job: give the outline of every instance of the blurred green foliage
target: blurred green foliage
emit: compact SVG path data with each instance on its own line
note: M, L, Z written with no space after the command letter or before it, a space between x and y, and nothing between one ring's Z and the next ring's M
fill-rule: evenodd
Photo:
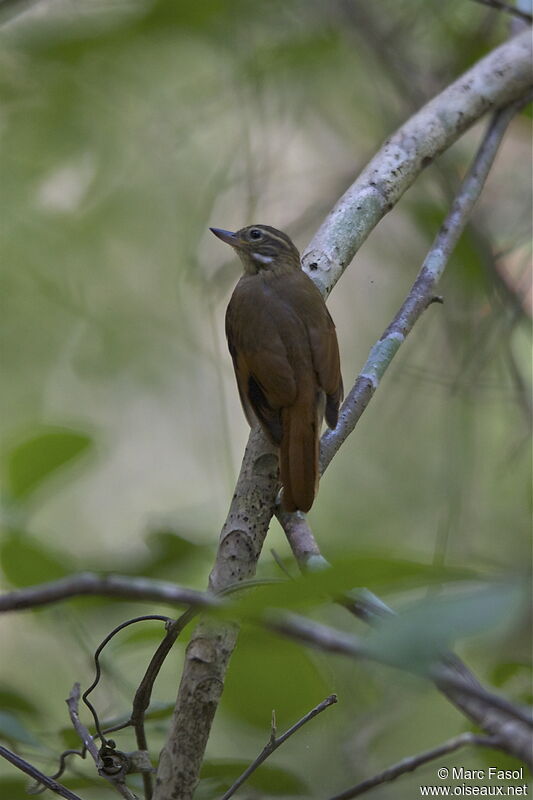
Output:
M258 769L250 778L246 785L260 792L265 796L301 796L308 797L311 790L308 784L287 770L265 764ZM197 793L200 798L205 797L221 796L235 781L249 765L247 761L209 760L203 765L200 785Z
M107 0L11 2L0 4L0 115L2 206L0 275L2 380L0 427L3 492L0 557L4 591L88 569L143 575L204 587L247 435L223 335L223 311L240 269L207 233L209 224L232 228L256 221L284 228L303 249L321 219L387 135L421 105L509 33L507 17L467 0L383 0L379 5L357 0ZM245 615L266 605L290 605L349 632L363 627L324 599L328 593L364 583L403 611L401 626L374 635L374 646L416 668L426 651L455 640L478 675L521 703L531 699L527 625L488 578L520 586L530 555L531 468L530 320L526 302L531 210L529 124L524 114L512 125L484 194L441 284L445 305L430 308L400 352L363 419L323 479L310 522L334 572L258 589L235 601ZM257 774L246 796L325 796L465 728L465 719L422 682L383 665L324 657L245 624L209 747L198 797L217 797L267 742L273 707L283 729L335 690L341 702L294 736ZM49 774L56 769L58 752L73 744L63 700L77 679L86 688L93 678L93 650L113 626L141 612L139 604L86 599L2 619L1 735L6 742ZM372 346L403 299L479 141L480 127L467 135L425 173L366 243L329 302L339 333L345 385L349 387ZM94 701L105 721L126 716L136 685L163 633L149 623L112 640ZM164 663L147 720L152 753L163 744L189 632ZM88 763L73 759L65 782L87 800L112 796ZM260 578L283 577L269 552L271 546L296 575L280 530L272 529L260 566ZM26 780L1 763L0 794L14 800L25 797ZM447 761L475 769L485 756L469 750ZM130 730L117 737L121 750L135 749ZM417 775L402 779L405 796L421 782ZM379 798L398 797L395 786L380 789Z
M17 444L7 452L8 458L4 468L8 497L16 501L24 500L39 487L42 482L61 467L76 459L90 446L91 440L87 435L71 430L46 429Z

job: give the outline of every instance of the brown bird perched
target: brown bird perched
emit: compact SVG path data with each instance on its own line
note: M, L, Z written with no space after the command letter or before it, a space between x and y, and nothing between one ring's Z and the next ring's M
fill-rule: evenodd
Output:
M244 274L237 283L226 312L226 333L243 408L251 427L256 417L270 441L278 447L283 506L286 511L308 511L312 505L318 484L319 436L323 415L330 428L335 428L343 390L335 326L317 287L302 269L298 250L285 233L267 225L253 225L234 232L211 228L214 234L235 249L244 266Z

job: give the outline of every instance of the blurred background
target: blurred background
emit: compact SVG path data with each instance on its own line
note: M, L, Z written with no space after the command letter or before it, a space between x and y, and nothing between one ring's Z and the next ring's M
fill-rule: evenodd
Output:
M511 32L508 18L471 0L383 0L380 4L351 0L37 0L0 2L0 122L2 199L0 233L3 520L0 555L4 591L91 568L167 579L204 588L249 432L239 402L224 336L224 311L241 269L231 253L207 231L210 225L233 229L258 221L284 229L303 250L324 216L389 134L422 105ZM524 112L512 124L473 219L440 285L446 303L430 307L400 352L359 425L326 474L309 520L326 558L367 552L519 577L530 560L531 412L530 374L531 266L530 113ZM469 727L465 719L428 685L385 667L326 658L245 630L233 660L198 797L219 796L221 775L232 775L256 755L268 737L272 707L282 730L335 690L342 701L281 748L243 796L326 796ZM63 701L76 679L85 687L93 680L92 652L109 630L129 616L163 609L85 599L1 619L0 736L46 773L55 771L58 752L74 743ZM345 386L349 387L409 289L483 132L485 120L427 170L365 243L328 302L338 329ZM529 697L528 625L515 613L493 630L458 648L479 676L521 703ZM95 701L105 721L126 715L142 671L162 634L160 623L129 628L112 643ZM163 744L187 637L174 648L157 685L148 734L154 755ZM111 797L111 789L95 780L91 766L77 760L65 782L88 800ZM259 574L280 576L271 548L296 572L281 533L272 526ZM26 779L2 762L0 792L12 800L25 796ZM405 796L425 779L418 773L374 792L376 799ZM503 763L503 756L468 751L456 761L469 768ZM330 608L321 618L353 631L359 624ZM396 608L417 595L414 589L388 599ZM135 749L131 734L122 733L119 749Z

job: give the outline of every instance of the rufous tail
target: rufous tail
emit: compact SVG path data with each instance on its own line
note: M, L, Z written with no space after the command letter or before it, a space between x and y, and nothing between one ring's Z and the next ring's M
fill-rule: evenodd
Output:
M308 399L302 398L299 402L287 408L282 409L282 426L283 432L279 457L281 483L283 488L282 497L282 505L285 510L292 512L298 510L305 512L309 510L313 503L318 484L319 444L319 424L315 397Z

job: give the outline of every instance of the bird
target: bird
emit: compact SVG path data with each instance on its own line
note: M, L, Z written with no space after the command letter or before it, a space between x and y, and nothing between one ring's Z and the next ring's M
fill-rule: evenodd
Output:
M278 448L282 508L289 512L309 512L316 495L319 477L319 440L323 417L331 429L336 428L343 391L338 343L335 326L320 291L302 268L299 251L287 234L268 225L254 224L234 232L210 227L211 232L234 249L242 263L244 271L233 292L226 312L225 329L243 410L251 427L258 421L270 442Z

